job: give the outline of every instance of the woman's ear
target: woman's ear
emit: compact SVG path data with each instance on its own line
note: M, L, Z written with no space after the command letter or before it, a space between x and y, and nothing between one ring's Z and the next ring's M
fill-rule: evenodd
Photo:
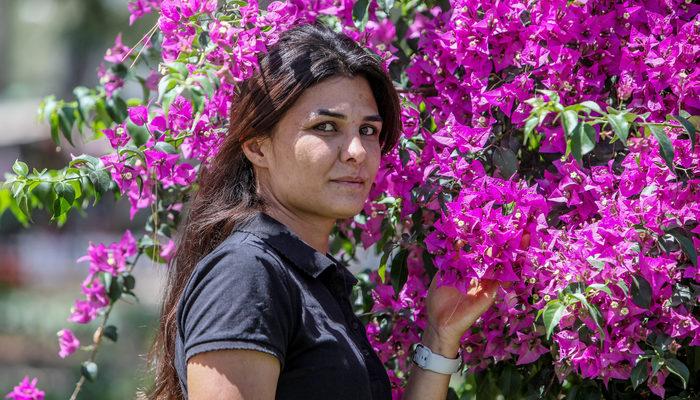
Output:
M260 167L267 168L269 160L268 159L270 153L268 137L254 137L247 140L242 144L242 148L245 155L253 165Z

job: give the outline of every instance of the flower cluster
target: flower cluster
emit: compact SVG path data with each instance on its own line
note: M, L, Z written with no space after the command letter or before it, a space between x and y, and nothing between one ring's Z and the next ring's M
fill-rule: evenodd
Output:
M331 19L337 29L369 48L404 86L402 116L404 132L400 145L385 157L361 217L345 224L363 247L400 241L407 275L373 271L372 319L367 326L368 337L388 370L395 398L400 398L409 368L409 351L426 325L425 297L433 273L439 285L452 285L465 292L472 278L510 282L509 288L499 288L497 301L462 338L463 359L471 373L507 361L524 368L549 356L560 382L572 374L610 384L611 378L629 380L640 370L649 390L663 397L668 373L683 374L673 367L679 348L700 345L700 324L691 306L700 275L694 250L700 247L700 145L680 129L670 127L663 118L668 114L700 114L700 71L694 66L700 55L700 6L684 0L569 1L565 0L490 2L479 0L453 0L449 9L417 3L399 7L402 20L391 18L385 7L392 2L337 0L271 2L264 10L254 1L170 0L131 0L129 25L148 13L159 13L154 35L143 39L142 48L153 46L162 52L162 65L139 80L146 92L157 91L156 96L124 107L123 116L101 131L115 151L99 157L119 191L131 203L131 220L139 210L154 207L172 224L201 167L211 161L222 143L237 84L254 73L259 55L288 28L318 19ZM571 156L571 133L560 127L560 113L544 114L532 135L523 135L531 110L528 101L543 88L559 95L560 106L587 101L596 108L623 108L651 123L668 138L671 154L644 130L625 132L620 144L612 141L606 125L594 120L593 151L584 163ZM82 286L86 299L76 301L69 320L82 324L92 321L111 300L102 277L123 275L139 246L128 230L118 244L91 244L83 261L90 261L90 271ZM128 75L123 62L140 49L124 45L119 35L97 73L107 98L117 99ZM148 255L162 262L172 258L174 245L166 229L151 220L153 233L167 237L167 244ZM80 345L70 329L58 332L61 358L72 354Z
M77 262L90 261L89 273L81 285L82 292L86 295L86 299L77 299L71 310L71 315L68 320L80 324L87 324L96 318L100 310L109 305L109 298L105 287L97 274L103 272L115 277L127 270L127 258L134 256L137 251L137 244L131 232L127 230L119 242L106 246L102 243L96 244L90 243L87 255L79 258Z
M410 94L407 98L414 104L425 104L437 127L433 133L414 128L417 110L403 110L407 138L420 137L425 143L419 154L395 152L384 160L374 199L384 195L403 200L401 215L409 232L421 228L429 232L421 246L433 255L439 282L466 290L471 277L514 282L509 289L500 289L497 302L462 339L463 356L470 371L480 371L494 363L513 359L516 365L532 363L551 350L538 313L580 284L563 310L551 340L556 350L555 367L562 381L571 371L582 377L601 379L606 386L611 378L630 379L633 370L651 337L665 337L672 347L700 345L700 323L687 306L678 302L678 294L700 279L697 263L680 245L661 246L677 237L690 248L698 248L700 150L679 129L665 129L675 152L674 163L691 178L680 181L667 166L654 136L630 137L626 156L585 167L568 157L566 137L550 116L544 120L538 153L559 153L539 177L513 175L509 180L487 171L482 160L468 161L462 155L475 154L483 159L484 149L500 145L497 151L511 151L506 129L523 128L530 111L525 101L534 96L538 87L561 92L562 105L591 100L599 104L618 104L647 115L650 121L663 121L664 115L682 110L698 115L698 71L693 62L699 56L700 20L698 6L681 1L572 2L550 0L532 3L510 2L455 1L447 12L436 8L415 18L421 29L418 53L406 71L413 86L434 86L436 96ZM422 292L401 290L399 303L389 303L393 290L375 275L381 310L394 310L393 319L410 322L422 312ZM384 361L397 360L402 366L406 356L385 344L399 342L404 346L413 343L399 322L390 334L379 335L383 318L367 326L368 334ZM382 238L382 220L389 215L380 203L366 205L367 222L359 225L365 247ZM442 210L435 197L419 198L415 191L436 173L452 182L441 190L453 192ZM662 397L668 370L655 368L648 379L648 389ZM418 209L435 212L418 227L405 220ZM423 269L410 269L405 288L425 274ZM637 299L639 290L649 283L648 299ZM599 144L603 142L603 132L596 130Z
M5 398L16 400L44 400L45 396L45 392L37 388L36 386L38 379L34 377L30 382L28 376L25 376L18 386L15 386L12 392L8 393Z

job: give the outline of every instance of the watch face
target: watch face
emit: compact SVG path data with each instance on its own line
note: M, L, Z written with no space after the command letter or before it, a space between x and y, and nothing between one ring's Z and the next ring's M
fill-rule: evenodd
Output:
M424 346L420 344L419 343L416 347L414 354L413 360L420 366L424 366L427 360L428 353L428 349Z

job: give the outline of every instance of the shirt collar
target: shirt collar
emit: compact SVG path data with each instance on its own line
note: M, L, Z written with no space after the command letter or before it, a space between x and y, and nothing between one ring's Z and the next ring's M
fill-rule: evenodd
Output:
M256 211L256 213L249 222L240 227L236 230L253 234L274 247L282 255L290 260L297 267L312 277L316 278L325 270L335 264L341 272L348 280L352 286L359 281L331 255L327 253L324 255L309 245L282 223L271 216L261 211Z

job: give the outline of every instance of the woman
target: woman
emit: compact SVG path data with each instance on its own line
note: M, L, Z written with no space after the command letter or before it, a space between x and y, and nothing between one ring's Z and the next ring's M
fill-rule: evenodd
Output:
M201 177L168 278L159 329L154 347L157 369L152 399L390 399L390 384L382 364L369 345L361 322L353 315L348 296L356 279L328 253L329 235L336 221L353 217L363 209L382 157L393 148L401 132L400 99L378 60L347 37L319 24L299 26L284 33L260 60L260 72L241 85L231 111L229 132L220 150ZM422 337L423 353L431 360L422 368L414 365L404 399L445 399L451 371L436 372L441 362L453 370L450 359L458 359L459 337L493 302L495 283L476 285L467 297L450 287L436 288L432 282L427 299L429 325Z

